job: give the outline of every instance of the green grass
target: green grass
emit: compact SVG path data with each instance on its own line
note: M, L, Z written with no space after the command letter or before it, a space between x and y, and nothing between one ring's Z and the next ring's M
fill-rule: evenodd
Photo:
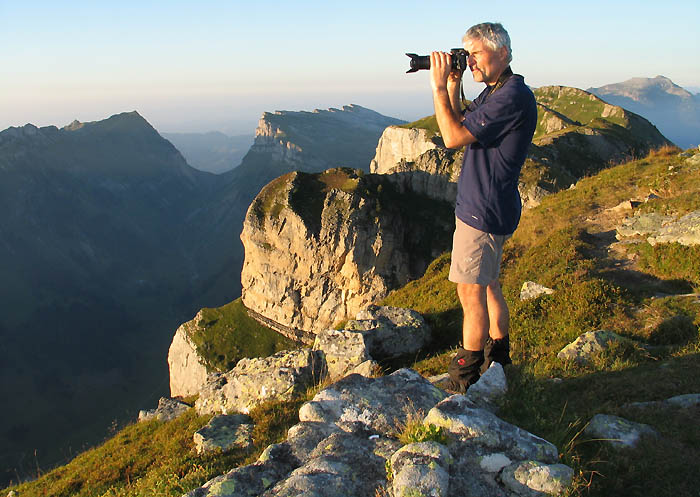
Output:
M130 425L99 447L86 451L68 464L43 475L37 480L4 490L14 490L19 496L68 497L144 497L179 496L238 466L253 463L268 445L282 441L285 437L287 429L298 422L298 409L314 393L312 389L304 396L288 402L269 402L252 409L250 414L254 422L254 448L251 453L238 450L197 455L192 440L193 433L210 421L211 416L199 417L193 408L175 420L167 422L151 421Z
M209 370L223 372L227 371L233 368L239 360L245 357L265 357L281 350L286 350L300 347L297 343L284 337L273 330L261 324L249 316L240 298L219 308L202 308L202 317L195 332L189 336L195 345L199 354L204 360Z
M398 127L403 128L410 129L414 128L423 129L429 132L431 136L439 135L440 133L436 118L434 115L432 115L420 119L416 121L398 126Z

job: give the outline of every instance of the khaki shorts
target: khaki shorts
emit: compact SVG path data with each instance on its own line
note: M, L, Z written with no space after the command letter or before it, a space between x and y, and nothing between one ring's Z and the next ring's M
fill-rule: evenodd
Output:
M457 283L477 284L487 286L499 277L504 242L513 235L496 235L480 231L468 225L456 217L456 227L453 238L453 245L451 263L448 280Z

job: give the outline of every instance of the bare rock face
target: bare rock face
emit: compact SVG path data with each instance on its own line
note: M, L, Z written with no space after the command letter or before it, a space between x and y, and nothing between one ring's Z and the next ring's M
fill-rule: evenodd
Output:
M365 175L360 171L342 168L315 174L295 172L281 177L266 186L249 207L241 236L245 250L245 261L241 277L243 305L265 318L280 324L282 334L287 329L302 330L317 333L351 317L370 304L386 296L388 292L423 274L431 260L448 248L453 226L452 207L414 194L399 195L392 183L379 175Z
M415 128L404 128L393 126L386 129L379 141L375 157L370 164L370 172L386 175L388 179L395 183L400 192L413 191L434 199L454 203L456 198L457 184L463 155L462 151L446 149L440 137L433 135L425 129Z
M192 320L185 323L178 328L169 349L168 358L170 377L170 391L172 397L185 396L197 394L206 382L208 371L203 359L198 353L195 346L190 339L190 334L195 331L202 317L200 311Z
M370 172L378 174L388 174L400 161L412 162L429 150L436 149L438 146L434 137L425 129L391 126L385 129L378 143L375 156L370 165Z

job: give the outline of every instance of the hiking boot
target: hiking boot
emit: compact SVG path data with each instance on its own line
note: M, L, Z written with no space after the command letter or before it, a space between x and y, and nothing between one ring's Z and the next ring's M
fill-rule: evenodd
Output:
M509 334L504 337L499 339L492 339L490 336L486 341L484 349L484 353L485 359L480 371L482 375L490 366L492 362L497 362L504 366L512 363L510 356Z
M450 379L446 389L460 393L465 393L470 386L478 381L480 375L479 371L481 366L484 362L484 351L471 351L460 348L451 362L448 368L448 372Z

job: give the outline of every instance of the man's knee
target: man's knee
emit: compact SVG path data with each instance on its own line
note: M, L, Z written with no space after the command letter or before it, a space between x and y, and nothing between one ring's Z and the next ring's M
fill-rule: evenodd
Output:
M486 305L487 287L479 284L457 283L457 293L461 304L463 308L471 307L477 305Z

